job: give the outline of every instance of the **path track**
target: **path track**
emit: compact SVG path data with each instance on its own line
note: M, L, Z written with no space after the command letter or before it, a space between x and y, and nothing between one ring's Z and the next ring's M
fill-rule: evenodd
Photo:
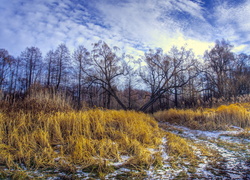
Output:
M250 180L250 143L250 139L248 138L243 139L232 135L236 133L241 131L216 131L212 132L196 130L191 130L185 127L177 126L163 123L159 125L166 131L169 131L180 136L188 141L194 150L195 154L198 158L202 160L198 165L195 173L188 173L187 171L188 178L193 179L197 178L198 179L202 178L209 179L243 179ZM201 147L209 150L213 155L211 156L202 154L202 150ZM164 176L161 177L164 179Z

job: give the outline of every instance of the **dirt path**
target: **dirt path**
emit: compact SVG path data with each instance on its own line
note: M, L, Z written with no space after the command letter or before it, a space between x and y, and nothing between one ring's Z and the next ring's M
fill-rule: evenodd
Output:
M199 163L196 168L194 172L189 172L189 168L183 167L182 171L186 171L186 178L195 178L199 179L203 178L210 179L250 179L250 138L245 138L235 137L234 135L242 131L238 128L237 131L216 131L212 132L195 130L191 130L185 127L169 125L170 124L160 124L161 127L166 130L178 135L186 139L192 147L196 156L199 160ZM206 151L206 153L203 152Z
M169 156L168 151L168 143L166 138L162 139L162 144L160 150L163 160L163 164L161 168L156 169L153 167L148 170L145 170L145 174L138 179L151 179L157 180L168 179L219 179L226 180L237 179L250 180L250 137L244 138L234 136L243 130L239 128L234 131L214 131L214 132L195 130L191 130L185 127L171 125L169 124L163 123L159 126L165 131L173 133L185 139L189 146L196 156L195 165L184 158L183 159ZM107 179L117 179L117 174L121 174L127 171L131 171L131 170L123 168L108 176ZM177 162L174 168L171 163L171 158ZM132 177L129 179L137 179Z

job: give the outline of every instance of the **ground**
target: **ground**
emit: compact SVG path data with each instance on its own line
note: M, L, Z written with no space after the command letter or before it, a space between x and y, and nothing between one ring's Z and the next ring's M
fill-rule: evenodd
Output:
M172 179L184 176L188 178L195 178L199 179L203 178L208 179L250 179L250 140L249 136L239 135L243 133L243 129L236 127L231 127L235 130L227 131L209 131L191 130L185 127L171 125L169 124L163 123L159 125L165 130L169 131L182 137L187 140L187 141L192 148L197 158L197 164L192 166L187 162L187 166L180 165L177 171L173 171L171 168L164 174L160 171L164 171L164 169L159 171L161 175L155 176L154 179ZM168 167L168 160L163 167ZM179 171L181 173L176 173Z
M164 137L160 150L163 159L163 163L161 167L157 169L152 167L145 171L145 175L140 174L140 177L144 179L246 179L244 180L250 179L250 139L248 135L246 136L243 135L243 129L236 127L231 127L231 130L227 131L208 131L192 130L185 127L172 125L165 123L160 123L159 125L164 131L172 133L179 136L186 141L188 145L193 151L195 156L194 159L190 159L183 157L171 157L168 153L168 140ZM107 176L107 178L116 179L127 172L131 173L130 169L122 168ZM120 173L120 176L116 175ZM138 179L135 176L134 179ZM136 174L135 170L134 174Z
M132 170L128 168L119 168L115 171L105 176L105 179L128 179L128 175L130 179L204 179L250 179L250 137L242 135L243 129L236 127L232 127L230 131L208 131L192 130L185 127L172 125L165 123L159 123L159 125L164 131L172 133L179 136L186 141L188 145L194 152L194 159L191 159L179 156L180 157L171 157L168 153L168 139L163 137L162 144L158 150L161 154L163 161L162 166L158 168L152 167L144 171L134 169ZM121 166L123 164L130 158L125 156L121 162L113 165ZM84 174L86 179L88 179L90 174ZM154 154L156 150L151 150ZM79 172L80 175L83 172Z

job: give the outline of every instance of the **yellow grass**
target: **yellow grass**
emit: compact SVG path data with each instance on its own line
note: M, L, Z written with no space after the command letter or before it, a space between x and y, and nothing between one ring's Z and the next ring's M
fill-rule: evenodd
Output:
M180 136L174 134L169 132L166 133L167 138L168 150L169 151L168 153L172 156L187 158L189 158L190 159L195 157L192 150L189 146L185 139L180 137Z
M187 139L182 138L179 136L169 132L166 133L167 140L167 144L168 148L167 149L168 153L171 157L170 162L173 167L176 167L179 163L183 164L185 162L189 162L191 166L192 165L195 165L197 161L197 157L194 154L193 150L186 140Z
M243 131L236 134L232 134L231 136L233 136L241 138L250 138L250 128L248 127L249 128L245 128Z
M210 130L217 130L228 129L231 125L241 127L243 128L250 127L250 111L249 109L250 105L246 103L242 104L223 105L213 109L201 109L193 110L189 109L185 110L179 109L173 109L156 112L154 115L157 120L159 121L173 123L180 125L186 126L193 129Z
M52 114L40 112L36 115L21 111L9 113L0 113L0 163L10 168L19 168L22 163L28 168L34 169L39 168L54 168L69 169L66 171L73 171L76 165L84 170L89 168L100 172L104 171L104 168L108 167L110 162L116 162L121 160L121 155L126 155L131 157L127 163L137 167L147 165L153 165L155 157L149 152L148 148L155 148L160 144L163 135L156 121L150 116L145 114L132 111L121 111L93 109L95 110L81 111L56 112Z

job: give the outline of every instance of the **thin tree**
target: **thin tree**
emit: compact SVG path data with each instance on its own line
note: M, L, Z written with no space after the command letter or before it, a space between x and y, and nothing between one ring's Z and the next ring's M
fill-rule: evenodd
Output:
M33 84L36 82L41 68L43 67L41 66L42 60L42 54L39 48L35 47L29 47L31 48L26 48L21 54L21 59L22 63L25 73L25 78L26 90Z
M69 68L70 58L70 54L68 49L66 45L64 44L60 44L56 50L55 53L55 62L56 80L56 90L59 90L60 86L62 82L62 80L65 80L66 82L67 76L67 71Z
M84 70L85 62L87 62L89 58L90 53L89 53L85 47L80 45L74 52L73 55L73 59L76 64L75 63L75 68L77 72L78 86L78 91L77 89L78 94L77 98L78 108L82 107L81 106L81 98L82 86L84 78Z
M11 83L6 81L8 81L8 77L12 76L11 75L11 69L13 62L14 64L15 58L10 55L9 55L8 51L4 49L0 49L0 89L2 89L5 84L5 87L7 87L8 83Z
M50 86L53 82L53 76L55 69L55 54L53 50L50 50L46 55L45 60L44 58L45 62L45 66L46 78L46 82L45 82L47 86Z

